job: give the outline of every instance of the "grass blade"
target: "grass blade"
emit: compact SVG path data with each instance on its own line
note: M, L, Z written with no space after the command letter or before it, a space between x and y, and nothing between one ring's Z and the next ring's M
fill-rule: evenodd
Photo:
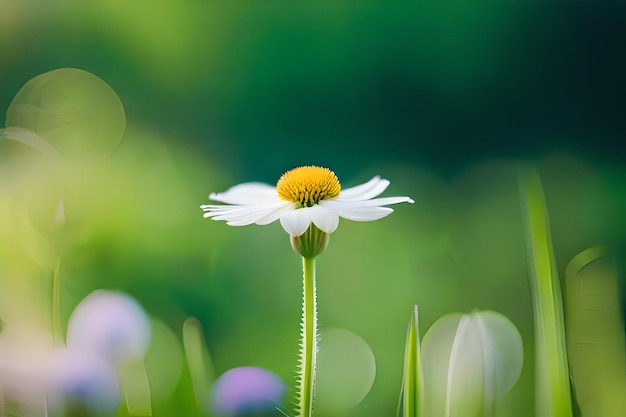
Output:
M407 334L405 350L403 374L401 393L398 409L398 417L416 417L424 415L422 411L423 407L422 401L423 397L423 375L421 362L421 358L419 334L419 325L418 306L415 305L409 324Z
M138 416L147 417L152 416L152 402L149 384L143 360L139 359L124 364L118 369L121 388L127 408L129 416Z
M205 342L201 324L197 318L193 317L189 317L183 322L182 336L185 355L196 401L197 406L201 410L205 409L210 388L216 380L215 372L211 356Z
M520 188L522 207L525 220L529 277L534 309L535 332L536 386L536 417L571 417L573 412L572 407L565 337L563 303L561 289L550 235L549 224L543 188L540 176L535 167L524 167L520 173Z

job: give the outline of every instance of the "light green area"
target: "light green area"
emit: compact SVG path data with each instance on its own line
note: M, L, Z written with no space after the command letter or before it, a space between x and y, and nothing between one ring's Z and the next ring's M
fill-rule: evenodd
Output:
M322 326L320 332L320 337L317 364L315 410L323 415L330 414L344 414L357 405L366 397L375 382L376 372L376 364L375 357L367 342L363 338L351 331L327 326Z
M60 68L39 75L31 79L17 92L6 113L6 128L21 128L34 133L42 138L64 156L72 158L101 157L110 154L118 145L122 139L126 125L124 109L118 96L109 85L97 76L86 71L74 68Z
M624 322L619 298L617 261L605 246L593 246L580 253L571 260L566 269L566 322L568 355L576 401L583 417L593 416L618 417L624 413L626 406L626 353L624 337Z

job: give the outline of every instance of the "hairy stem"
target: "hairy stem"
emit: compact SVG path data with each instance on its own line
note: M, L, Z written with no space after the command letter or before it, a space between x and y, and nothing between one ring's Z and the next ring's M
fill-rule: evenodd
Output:
M317 314L316 299L315 276L315 259L311 258L303 257L303 304L301 330L300 361L298 399L298 417L311 417L313 414L313 403L315 392L315 381L317 346Z

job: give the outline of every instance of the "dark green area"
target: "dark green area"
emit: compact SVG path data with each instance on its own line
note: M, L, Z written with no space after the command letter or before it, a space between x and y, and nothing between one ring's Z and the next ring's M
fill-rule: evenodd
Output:
M343 177L384 160L429 167L446 176L457 174L471 163L490 157L533 157L552 151L568 151L600 163L607 160L617 164L626 156L624 114L626 60L621 47L626 11L617 2L488 3L478 8L473 5L417 5L409 1L389 5L376 2L262 3L181 2L175 5L91 6L62 1L57 7L27 3L13 8L20 15L7 26L0 45L2 92L0 112L4 112L13 94L32 76L61 66L73 66L93 72L115 87L126 106L130 122L152 125L205 153L235 166L238 178L274 181L285 169L309 162L335 167Z

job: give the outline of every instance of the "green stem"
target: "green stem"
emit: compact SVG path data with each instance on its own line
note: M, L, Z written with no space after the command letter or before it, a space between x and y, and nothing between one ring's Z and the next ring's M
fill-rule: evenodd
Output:
M315 259L311 258L303 257L303 303L301 333L300 370L299 381L298 406L299 417L311 417L313 414L313 403L315 392L315 379L317 347L317 317L316 298L315 275Z

